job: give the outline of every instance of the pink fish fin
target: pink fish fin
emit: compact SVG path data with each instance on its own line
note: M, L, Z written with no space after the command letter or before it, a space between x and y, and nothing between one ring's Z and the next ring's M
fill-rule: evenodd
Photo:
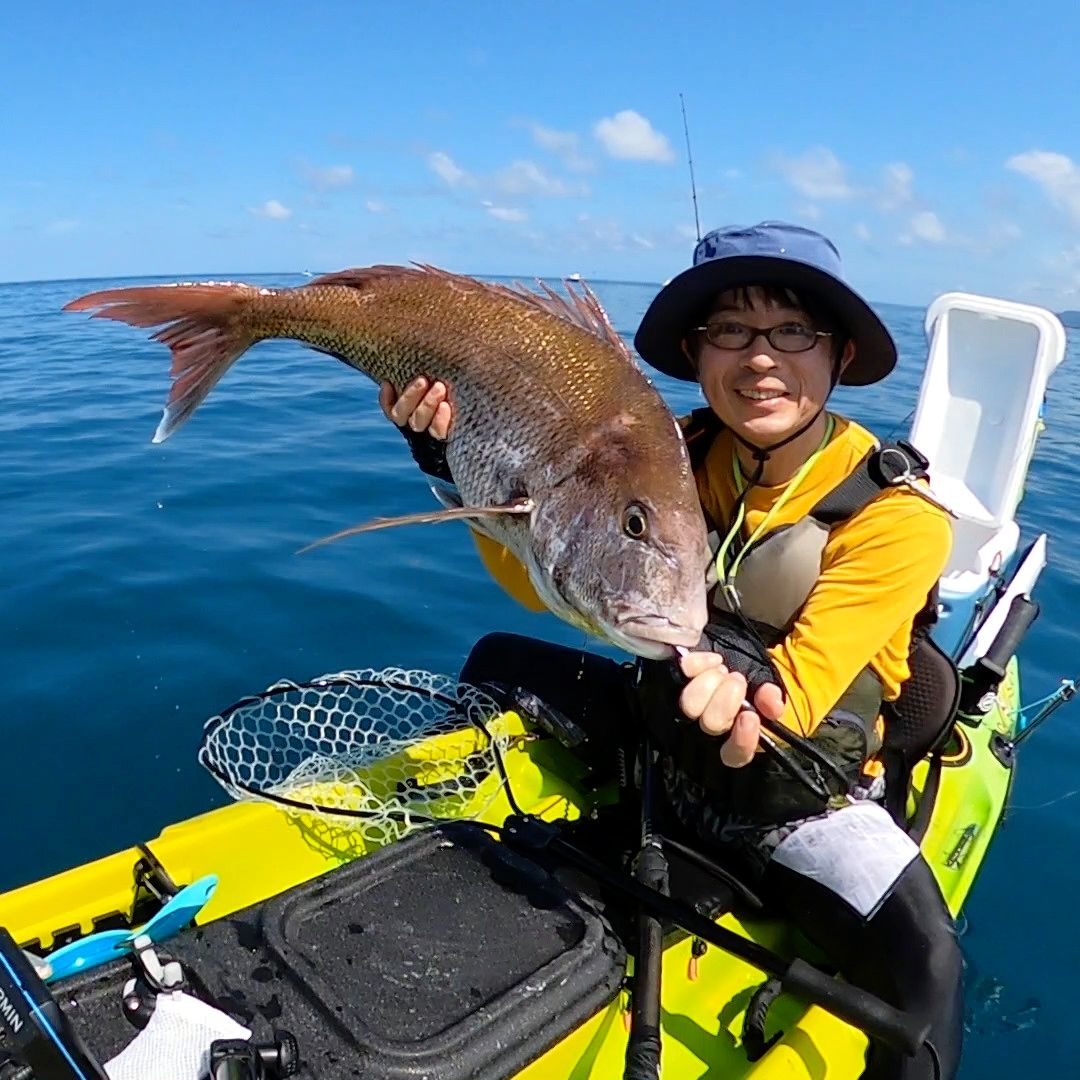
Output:
M66 304L63 311L93 311L92 317L110 319L138 327L150 327L167 324L152 337L169 347L172 355L171 373L173 380L165 409L152 441L159 444L186 421L226 371L259 337L236 319L249 299L269 293L252 286L233 283L186 283L179 284L111 289L87 294Z
M417 263L416 267L421 272L440 277L465 288L480 289L495 295L525 303L534 308L559 317L593 334L612 345L628 358L632 359L628 348L612 324L596 296L586 284L580 283L585 296L577 296L569 282L564 282L571 299L566 298L538 279L538 285L546 295L540 295L517 281L511 286L481 281L434 267L427 264Z
M351 268L325 274L314 278L305 283L304 287L335 285L359 289L363 289L379 279L398 277L403 278L417 277L421 272L415 268L397 265L377 265L369 267Z
M630 360L630 351L611 322L599 301L588 287L584 286L586 296L582 297L575 293L569 282L564 282L570 298L566 298L538 279L537 283L544 292L543 296L521 286L510 289L499 287L505 292L538 308L565 320L593 334L613 346Z
M416 513L390 518L376 518L369 522L348 528L313 542L299 549L299 554L353 535L402 525L428 523L437 523L454 520L464 520L501 515L522 515L531 513L535 506L531 498L519 498L507 504L484 507L461 507Z

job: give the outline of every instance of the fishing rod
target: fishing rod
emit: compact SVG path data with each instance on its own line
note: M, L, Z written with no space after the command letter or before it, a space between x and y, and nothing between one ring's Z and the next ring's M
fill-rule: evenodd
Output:
M1045 703L1037 715L1027 722L1018 734L1010 740L1014 748L1021 744L1047 719L1063 705L1071 700L1077 694L1079 676L1075 679L1064 679L1061 686Z
M691 149L685 105L683 94L679 93L688 159L691 186L691 190L695 221L696 234L697 242L701 241L701 231L698 210L698 204Z
M670 893L667 860L663 845L669 842L655 830L656 786L659 781L656 759L648 738L642 739L641 832L639 854L631 872L610 868L560 835L558 825L523 811L512 794L500 747L488 736L512 812L502 825L476 820L460 820L455 823L492 833L520 853L535 856L548 851L556 860L575 868L638 909L639 950L635 959L630 1038L628 1042L623 1080L652 1080L659 1076L661 987L664 920L672 922L687 933L734 956L779 982L783 990L821 1007L903 1053L913 1055L928 1043L929 1022L911 1015L852 984L840 980L799 958L788 960L756 942L722 926ZM620 788L631 783L625 774L620 780Z
M533 855L550 852L553 857L576 868L616 894L681 927L685 932L721 949L781 982L783 989L805 1001L811 1002L907 1055L915 1055L927 1042L931 1022L903 1011L871 993L831 975L798 957L790 960L708 918L687 903L642 883L635 876L608 867L560 836L557 824L528 815L508 817L500 827L468 819L457 824L493 832L515 849Z
M660 917L647 907L638 906L638 949L635 955L631 1005L631 1027L626 1049L623 1080L658 1080L660 1072L661 1036L661 993L663 946L663 927ZM641 826L640 847L632 867L634 879L643 885L666 895L669 891L669 870L661 836L656 832L655 809L655 788L657 780L657 761L647 734L642 740Z

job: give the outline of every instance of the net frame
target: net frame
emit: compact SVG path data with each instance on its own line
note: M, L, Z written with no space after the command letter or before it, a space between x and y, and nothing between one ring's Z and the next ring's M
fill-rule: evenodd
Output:
M475 820L502 790L514 806L503 757L515 738L491 722L506 715L503 707L485 690L433 672L397 668L345 670L302 682L282 679L260 692L243 697L205 722L197 760L234 799L264 801L292 813L330 819L362 833L365 841L381 846L421 826L448 820Z

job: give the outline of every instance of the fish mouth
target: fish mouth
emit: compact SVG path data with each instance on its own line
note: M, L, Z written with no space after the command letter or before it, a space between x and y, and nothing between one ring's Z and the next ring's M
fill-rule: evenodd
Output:
M677 648L693 649L701 641L702 627L696 627L675 621L665 616L652 614L628 616L618 619L614 627L616 639L632 652L649 659L668 659L676 655Z

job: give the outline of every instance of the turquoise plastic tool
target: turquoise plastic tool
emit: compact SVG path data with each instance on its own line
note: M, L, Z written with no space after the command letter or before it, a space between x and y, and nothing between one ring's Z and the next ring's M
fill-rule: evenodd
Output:
M131 930L109 930L92 934L61 947L46 957L53 970L45 981L51 983L81 971L85 971L119 958L132 950L136 938L145 936L154 944L167 940L194 920L215 891L218 881L216 875L208 875L185 887L167 901L144 926Z

